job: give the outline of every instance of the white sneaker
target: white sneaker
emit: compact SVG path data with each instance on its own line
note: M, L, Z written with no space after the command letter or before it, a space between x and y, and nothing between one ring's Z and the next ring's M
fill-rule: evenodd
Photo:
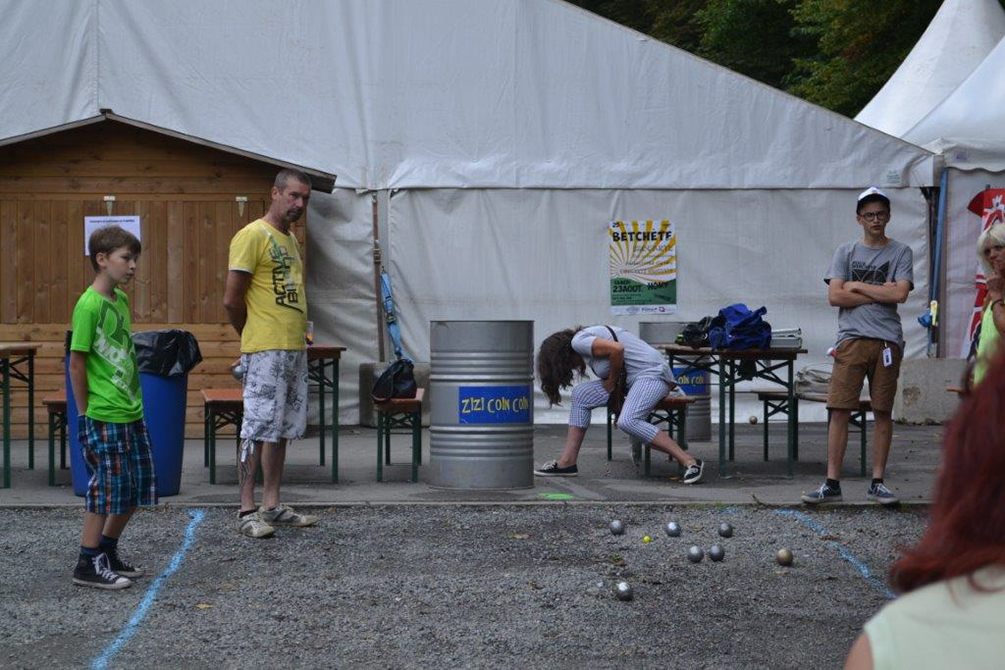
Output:
M273 526L263 521L258 511L244 516L238 516L238 524L239 532L245 536L258 539L272 536L275 531Z
M309 515L304 515L297 513L290 507L284 505L280 505L271 510L260 507L258 513L263 522L271 526L298 527L306 527L316 525L319 521L318 517Z

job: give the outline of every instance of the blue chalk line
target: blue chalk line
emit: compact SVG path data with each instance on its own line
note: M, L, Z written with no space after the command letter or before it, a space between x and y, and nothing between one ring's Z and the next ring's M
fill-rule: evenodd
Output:
M196 527L205 519L205 510L189 510L190 521L185 532L185 537L181 546L172 559L168 567L152 582L145 595L135 612L119 635L90 666L95 670L102 670L107 667L109 662L136 632L138 627L153 604L159 591L165 580L178 570L185 556L194 543Z
M843 559L853 565L860 573L862 577L877 587L884 596L889 599L897 599L895 595L884 582L873 575L867 566L843 545L835 541L826 541L826 544L837 550ZM793 510L785 509L774 511L779 515L794 518L813 531L822 536L829 534L824 526L804 513Z

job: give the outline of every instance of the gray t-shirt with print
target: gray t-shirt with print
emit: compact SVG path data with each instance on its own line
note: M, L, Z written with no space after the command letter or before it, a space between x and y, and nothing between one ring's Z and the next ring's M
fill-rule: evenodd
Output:
M637 377L644 376L662 377L670 381L668 364L664 355L647 343L623 328L612 326L619 343L624 346L624 364L627 375L627 385L631 386ZM585 362L599 379L606 379L610 370L609 360L605 357L593 357L592 346L595 339L614 340L606 325L586 327L574 335L572 342L573 349L582 356Z
M828 284L831 279L862 282L875 285L882 285L889 282L909 281L913 290L913 253L907 245L891 239L884 247L871 248L858 241L843 244L837 249L830 267L824 279ZM839 309L837 343L848 339L863 338L879 339L903 346L903 331L896 304L872 303L853 307L843 307Z

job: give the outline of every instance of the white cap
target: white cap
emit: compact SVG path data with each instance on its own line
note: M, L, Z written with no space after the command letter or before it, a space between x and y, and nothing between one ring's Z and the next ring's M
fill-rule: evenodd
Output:
M857 200L860 201L869 196L875 195L883 198L888 201L890 200L889 196L877 187L870 187L864 191L859 194Z

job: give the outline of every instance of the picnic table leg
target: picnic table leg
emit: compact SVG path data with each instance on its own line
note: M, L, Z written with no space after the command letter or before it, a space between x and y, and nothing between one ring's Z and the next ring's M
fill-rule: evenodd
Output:
M727 473L726 464L726 384L725 361L720 355L719 362L719 465L719 470L720 476L725 477Z
M321 359L315 367L315 377L318 387L319 415L319 459L321 467L325 465L326 437L325 403L326 387L325 378L324 361Z
M736 367L734 362L730 360L729 365L730 373L729 396L729 460L733 461L735 457L735 383Z
M793 409L795 414L794 429L794 439L793 460L798 462L799 458L799 396L794 394Z
M769 461L769 433L768 429L769 413L769 402L766 398L763 403L763 419L764 423L763 428L763 459L765 462Z
M331 435L332 449L331 465L332 469L332 483L338 483L339 445L339 429L340 379L339 375L340 371L340 358L336 358L332 364L333 368L332 389L333 394L332 407Z
M208 416L209 410L204 404L204 467L209 467L210 463L209 446L209 425Z
M34 351L28 351L28 444L29 448L28 459L28 470L34 470L34 450L35 427L34 404L34 356Z
M48 437L48 482L49 486L55 486L55 435L56 429L53 412L48 412L48 419L49 430Z
M0 359L0 364L3 368L2 378L3 408L3 449L4 467L3 488L9 488L11 484L10 469L10 401L9 397L10 391L10 380L9 359Z
M797 420L795 401L796 402L793 379L794 373L794 360L789 360L787 364L787 390L788 394L787 403L787 466L788 476L792 477L794 473L794 468L793 464L795 452L795 424Z

